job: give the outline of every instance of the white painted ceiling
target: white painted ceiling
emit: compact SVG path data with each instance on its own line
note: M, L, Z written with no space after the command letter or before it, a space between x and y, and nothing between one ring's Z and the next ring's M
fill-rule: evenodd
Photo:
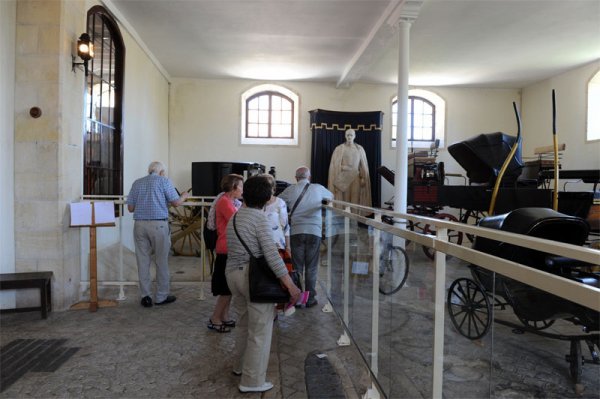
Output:
M331 82L344 87L357 81L372 83L397 83L399 38L394 22L411 7L416 7L419 15L410 28L410 66L409 85L422 86L458 86L519 88L600 59L600 0L273 0L104 0L116 16L137 35L171 78L241 78L272 81L287 80Z

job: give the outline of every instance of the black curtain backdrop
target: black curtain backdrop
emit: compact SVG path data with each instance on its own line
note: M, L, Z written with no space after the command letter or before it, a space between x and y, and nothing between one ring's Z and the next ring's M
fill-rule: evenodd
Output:
M328 174L331 157L335 147L345 142L345 131L353 128L356 132L355 143L360 144L364 149L367 156L371 186L372 207L380 207L380 181L377 169L381 164L381 134L383 118L383 112L379 111L365 112L343 112L318 109L309 111L312 136L311 157L311 181L327 187L328 183Z

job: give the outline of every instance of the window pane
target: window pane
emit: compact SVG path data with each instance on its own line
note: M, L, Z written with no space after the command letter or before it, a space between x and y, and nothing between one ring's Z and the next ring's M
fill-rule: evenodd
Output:
M422 101L415 100L414 102L413 100L414 110L413 112L416 114L420 114L423 113L423 105Z
M282 115L282 123L291 125L292 123L292 112L290 111L288 112L283 112Z
M260 124L259 127L259 137L268 137L268 134L269 128L268 124Z
M422 123L423 118L421 114L414 114L413 117L413 126L417 127L421 127L423 123L423 121Z
M278 124L272 126L272 137L283 138L288 138L292 137L292 126L288 124Z
M258 111L259 115L259 122L267 124L269 120L269 111L265 110L262 110Z
M259 101L258 97L254 97L256 98L252 98L249 102L248 100L248 109L250 109L254 110L258 109L258 101Z
M287 111L291 111L293 107L291 106L293 105L292 102L287 99L283 98L281 99L282 103L282 109Z
M279 111L273 111L271 116L272 116L271 120L272 124L280 124L281 122L281 112Z
M415 126L413 132L413 140L423 140L423 129Z
M269 96L267 95L263 95L259 97L259 109L264 110L268 110L269 108Z
M587 120L587 140L596 140L600 139L600 72L597 72L588 85L588 97Z
M430 131L433 126L433 117L430 113L429 115L424 116L422 120L422 126L425 128L429 128Z
M258 124L249 124L248 127L248 137L258 137Z
M258 123L258 111L254 110L250 110L247 112L248 118L248 122L251 123Z
M433 108L430 104L426 103L422 103L423 109L423 114L430 115L433 113Z
M281 97L273 95L271 99L272 101L272 110L281 110L282 108L282 101Z

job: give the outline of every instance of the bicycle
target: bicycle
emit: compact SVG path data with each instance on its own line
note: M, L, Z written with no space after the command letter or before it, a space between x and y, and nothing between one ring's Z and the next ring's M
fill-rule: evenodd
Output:
M393 294L401 289L405 283L407 279L409 268L409 259L405 250L398 246L393 246L392 234L382 231L381 241L383 242L384 246L380 256L379 271L380 282L379 283L379 292L385 295L389 295Z

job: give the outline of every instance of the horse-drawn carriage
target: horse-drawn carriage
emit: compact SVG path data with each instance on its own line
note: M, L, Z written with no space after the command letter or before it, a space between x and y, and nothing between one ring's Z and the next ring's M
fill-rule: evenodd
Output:
M472 224L477 224L482 218L487 216L494 192L494 187L500 170L512 147L517 143L517 149L502 178L495 199L495 208L498 214L526 207L552 207L554 190L545 187L550 176L547 170L540 171L539 179L520 179L523 167L520 145L515 137L499 132L486 134L482 134L461 142L450 145L447 150L466 171L466 178L461 174L446 173L442 162L436 162L435 157L414 157L415 162L409 162L409 177L407 195L408 212L450 221ZM558 212L587 219L594 201L594 191L560 191L558 195ZM568 176L581 179L587 183L597 184L600 180L600 170L584 170L582 171L560 171L561 176ZM436 235L433 226L409 222L408 229L422 233ZM394 185L394 172L382 165L378 170L382 177ZM449 242L461 245L464 238L462 232L449 230ZM446 184L451 177L463 177L466 184L456 185ZM424 246L423 250L431 260L434 255L434 250ZM443 211L445 207L456 209L456 213ZM597 235L597 224L594 224L595 229L590 232ZM473 240L472 236L466 234L466 239Z
M592 310L541 290L474 265L470 265L471 278L459 278L453 281L448 290L447 305L449 316L454 326L461 335L472 340L481 339L488 331L493 320L521 332L529 332L550 338L570 341L570 351L566 358L570 365L570 373L577 390L580 382L583 363L600 364L598 349L600 345L600 309ZM581 246L586 242L589 226L584 219L563 214L547 208L520 208L501 215L486 217L479 222L479 226ZM600 289L600 273L594 271L594 266L570 259L477 236L472 247L477 250ZM582 334L576 335L542 331L553 325L559 318L582 328ZM511 307L520 324L493 317L494 309L498 310ZM592 359L584 360L581 347L582 340L586 343Z
M520 141L520 124L517 112L519 132L516 138L501 133L483 134L448 147L448 151L466 171L469 185L449 187L441 175L425 180L408 181L408 202L412 212L457 221L468 222L471 216L479 226L581 246L585 245L590 232L589 216L600 175L598 170L570 171L569 178L577 177L594 186L593 192L558 192L558 177L566 171L558 172L556 135L554 135L555 163L552 170L540 170L535 179L520 179L522 168ZM460 278L452 282L448 290L447 305L450 319L460 334L472 340L480 339L487 333L493 320L522 332L526 331L551 338L570 341L570 351L566 358L570 365L570 373L578 391L584 361L581 348L582 340L586 343L592 357L587 363L600 364L598 349L600 345L600 308L590 309L475 265L469 265L472 278ZM473 237L473 249L516 262L587 285L600 288L600 273L597 266L542 252L481 237ZM579 335L567 335L543 331L560 319L581 327L583 333ZM493 318L493 309L511 307L520 324ZM440 212L446 206L460 209L460 218ZM459 245L462 241L462 233L448 232L449 239ZM548 189L545 181L553 178L555 182L554 190ZM383 170L382 175L393 182L389 170ZM442 172L444 167L430 168ZM493 216L496 209L502 214ZM408 225L414 230L420 227ZM422 230L429 233L426 225Z

